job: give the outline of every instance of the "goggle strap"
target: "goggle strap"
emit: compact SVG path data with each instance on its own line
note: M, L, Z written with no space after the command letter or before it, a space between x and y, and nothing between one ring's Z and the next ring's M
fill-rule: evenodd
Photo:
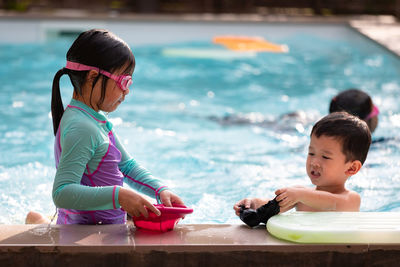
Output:
M79 71L83 71L96 70L100 72L100 69L96 67L86 65L74 62L68 61L67 61L65 69L66 68L72 70Z
M123 89L124 90L126 90L132 82L132 78L128 75L124 75L118 76L106 71L102 70L99 68L82 64L74 62L68 61L67 62L65 68L72 70L79 71L84 71L95 70L104 75L112 79L118 83Z

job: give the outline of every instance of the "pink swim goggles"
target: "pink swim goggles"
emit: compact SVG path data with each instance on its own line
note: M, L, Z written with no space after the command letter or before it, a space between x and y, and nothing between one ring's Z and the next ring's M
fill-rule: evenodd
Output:
M95 70L109 78L115 81L120 89L123 91L127 90L132 83L132 76L128 75L119 75L119 76L112 74L111 73L100 69L100 68L89 66L82 64L69 61L68 60L65 68L72 70L79 71L84 71Z
M379 110L377 106L376 107L374 104L373 109L367 116L364 120L366 121L378 115L379 114Z

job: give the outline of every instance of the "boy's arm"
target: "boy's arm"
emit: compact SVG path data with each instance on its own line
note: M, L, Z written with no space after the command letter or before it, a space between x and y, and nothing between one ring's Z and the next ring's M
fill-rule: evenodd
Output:
M290 187L279 189L275 192L277 196L277 201L281 201L279 203L282 211L284 210L288 210L293 207L299 203L301 203L315 211L359 211L360 203L360 196L356 192L350 191L346 191L340 194L336 194L324 191L301 187Z

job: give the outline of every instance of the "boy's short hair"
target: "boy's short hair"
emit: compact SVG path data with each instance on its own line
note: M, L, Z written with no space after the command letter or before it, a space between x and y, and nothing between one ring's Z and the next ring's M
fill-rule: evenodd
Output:
M362 164L365 162L371 142L371 134L366 122L355 116L351 115L346 112L334 112L324 117L313 126L310 136L314 135L318 138L321 136L325 136L337 138L342 144L342 151L346 158L346 162L355 160L359 160Z

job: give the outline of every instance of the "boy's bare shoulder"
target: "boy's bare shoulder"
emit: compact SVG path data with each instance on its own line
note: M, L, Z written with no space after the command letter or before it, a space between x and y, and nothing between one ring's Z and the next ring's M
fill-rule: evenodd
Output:
M351 190L346 190L341 194L347 196L348 198L355 199L360 199L360 195L356 192Z
M356 192L351 190L348 190L348 192L349 198L360 201L361 200L361 196Z
M361 198L359 194L356 192L351 190L347 190L344 193L346 197L346 202L343 206L342 208L343 210L341 211L359 211L361 202Z

